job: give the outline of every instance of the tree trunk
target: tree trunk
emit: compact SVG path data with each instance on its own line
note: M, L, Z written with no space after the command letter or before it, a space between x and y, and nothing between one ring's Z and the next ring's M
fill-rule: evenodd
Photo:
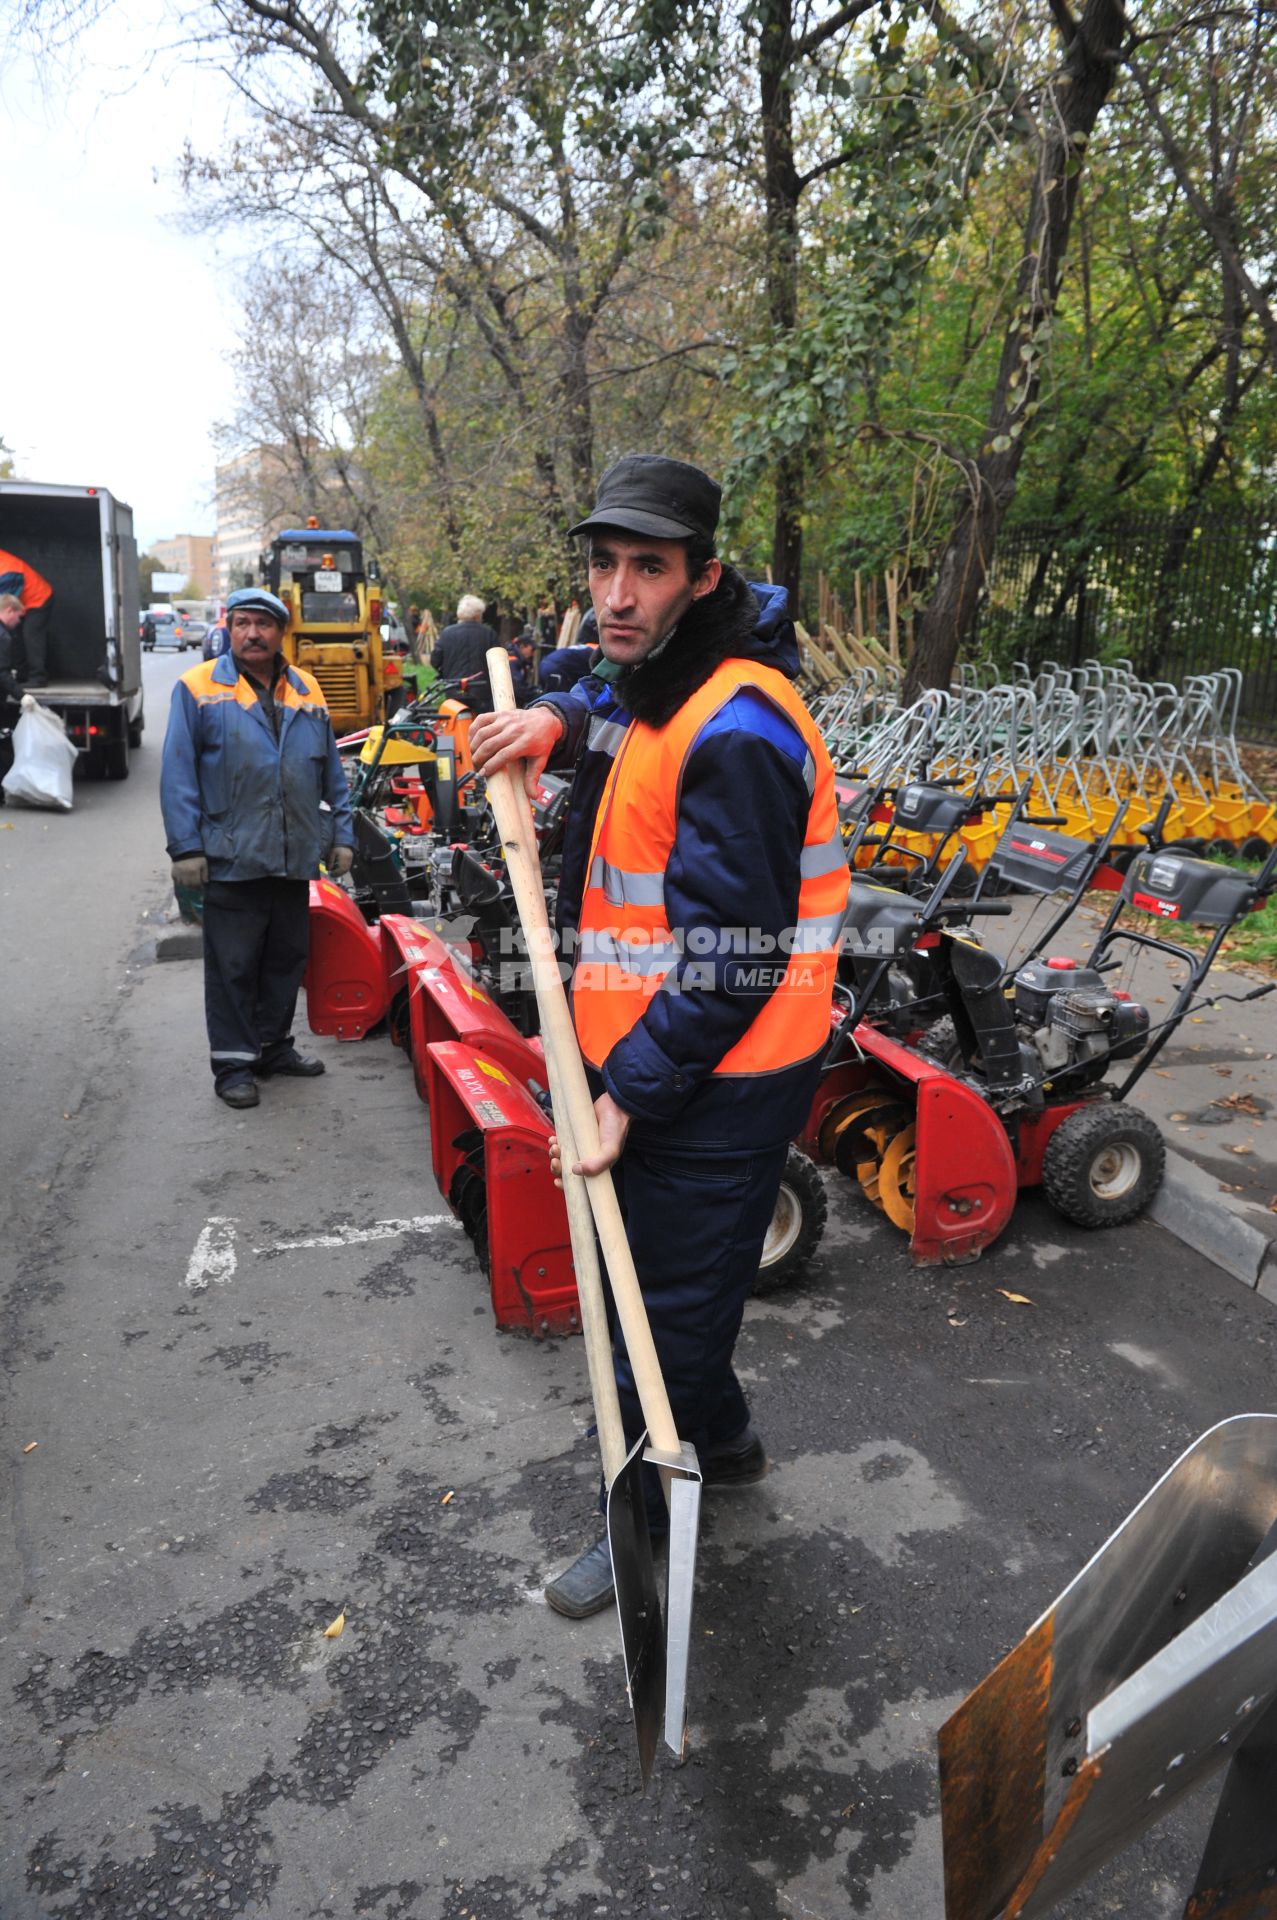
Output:
M1043 103L1038 150L1011 321L1007 331L982 449L967 465L956 520L936 567L934 594L919 620L903 693L908 701L929 686L948 687L960 644L970 630L1003 518L1014 496L1018 471L1039 394L1042 366L1058 297L1086 144L1112 88L1124 31L1124 16L1118 0L1089 0L1072 30L1062 66Z
M759 74L764 166L765 231L765 274L768 316L777 343L796 331L798 315L798 206L800 187L793 151L791 82L794 57L792 0L763 0L760 13ZM788 588L791 615L798 617L803 542L801 518L805 491L805 460L802 448L794 448L780 458L776 466L773 532L772 573L775 582Z

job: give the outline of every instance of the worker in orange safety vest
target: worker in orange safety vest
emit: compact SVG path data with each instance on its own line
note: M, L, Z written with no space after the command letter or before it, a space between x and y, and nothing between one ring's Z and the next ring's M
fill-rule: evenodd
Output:
M560 927L575 949L571 991L576 1030L594 1088L602 1152L579 1170L613 1168L639 1279L679 1434L696 1446L706 1488L752 1483L765 1475L767 1460L731 1358L781 1184L789 1144L809 1109L829 1028L839 931L849 883L828 752L795 687L797 646L783 588L752 586L714 553L721 489L700 468L658 456L626 455L604 474L594 511L573 530L587 539L589 581L603 656L593 674L521 712L476 718L470 740L482 773L523 757L530 786L546 765L577 767L561 890L575 924ZM607 1539L599 1539L545 1589L550 1606L573 1618L596 1612L614 1599ZM613 1327L613 1353L627 1440L633 1445L644 1425L620 1327ZM666 1525L659 1485L651 1473L647 1511L654 1534Z
M28 562L15 553L0 549L0 591L14 594L22 603L23 615L19 635L19 652L25 656L25 664L19 661L16 674L29 687L44 687L48 685L48 638L54 591L49 581Z

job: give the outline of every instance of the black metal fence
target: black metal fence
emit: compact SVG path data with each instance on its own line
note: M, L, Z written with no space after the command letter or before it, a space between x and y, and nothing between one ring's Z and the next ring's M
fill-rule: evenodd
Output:
M1027 523L1007 528L1000 535L971 651L991 653L1003 667L1020 658L1036 669L1049 659L1072 666L1088 658L1129 660L1141 678L1179 683L1188 675L1226 666L1241 668L1245 676L1239 730L1246 738L1277 738L1277 516L1240 515L1185 521L1170 515L1133 515L1088 538L1058 524Z

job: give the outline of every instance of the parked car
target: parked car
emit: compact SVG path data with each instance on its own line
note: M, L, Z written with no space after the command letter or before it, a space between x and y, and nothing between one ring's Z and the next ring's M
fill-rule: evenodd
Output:
M141 624L143 644L147 649L160 648L184 650L188 643L186 622L171 608L150 608L143 617ZM154 638L147 638L148 621L153 631Z
M201 648L210 630L209 623L199 618L186 616L184 620L186 638L185 646L195 650Z

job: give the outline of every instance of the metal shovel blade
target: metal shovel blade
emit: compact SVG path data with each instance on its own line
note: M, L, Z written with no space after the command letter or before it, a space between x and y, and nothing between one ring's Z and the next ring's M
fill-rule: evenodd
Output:
M665 1479L669 1512L669 1542L666 1616L667 1622L665 1714L664 1726L666 1746L682 1761L686 1753L687 1689L702 1476L694 1446L684 1441L677 1456L649 1446L645 1456L647 1463L662 1470Z
M652 1552L643 1483L643 1456L648 1442L646 1431L630 1452L607 1493L607 1527L628 1691L633 1716L643 1785L648 1783L665 1712L666 1668L665 1636Z

